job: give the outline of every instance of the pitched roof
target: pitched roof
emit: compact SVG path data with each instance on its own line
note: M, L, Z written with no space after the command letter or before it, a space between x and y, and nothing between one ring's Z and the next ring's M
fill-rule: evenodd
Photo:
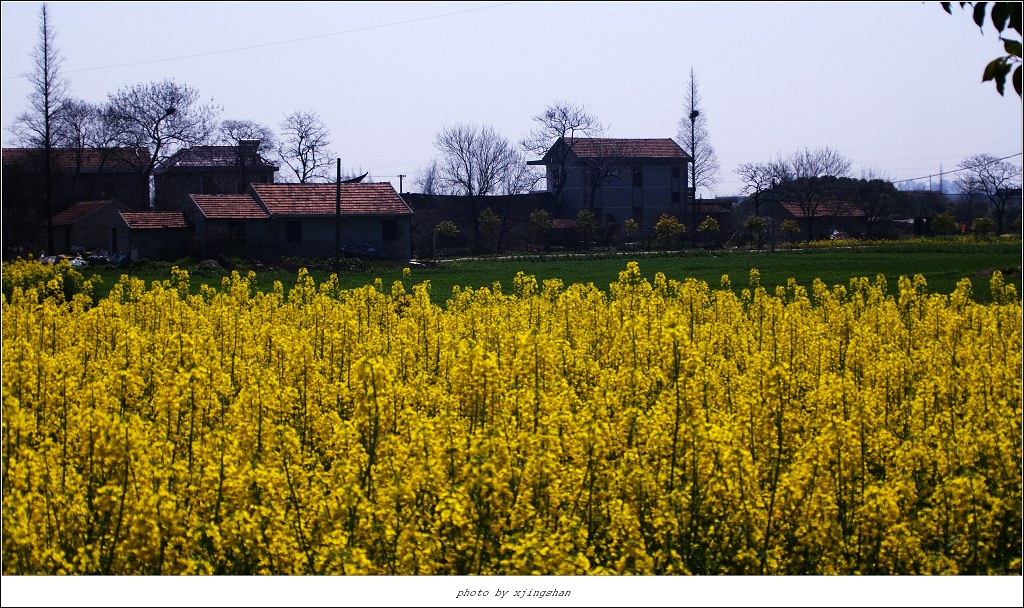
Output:
M813 207L792 202L784 202L780 204L784 209L795 217L800 218L812 217L810 211L813 211L813 217L817 218L830 217L865 217L865 212L851 203L843 201L831 201L821 203Z
M160 173L172 170L207 169L213 168L220 169L232 169L236 168L239 155L244 150L235 146L194 146L180 150L160 164L155 172ZM253 167L259 169L270 169L277 170L278 166L271 163L254 151L250 155L252 155Z
M82 172L133 172L147 165L151 158L148 148L143 147L137 148L117 147L119 148L58 148L52 149L54 165L59 170L75 170L79 165ZM2 162L4 166L18 166L42 169L42 160L43 148L3 148L2 153Z
M139 211L135 212L121 211L119 214L130 229L166 229L187 228L188 224L184 215L180 212Z
M81 201L64 210L53 216L53 226L64 226L71 225L76 223L90 214L110 204L117 204L112 198L107 200Z
M259 202L274 216L307 216L334 215L336 211L336 184L276 184L254 183L249 186ZM351 184L343 184L341 186L341 214L351 216L412 215L412 211L389 183Z
M574 153L581 158L600 158L615 157L622 158L667 159L689 160L691 158L672 138L654 139L585 138L564 138L565 144L571 147Z
M234 195L212 195L192 194L190 197L203 216L208 219L265 219L270 215L250 194Z

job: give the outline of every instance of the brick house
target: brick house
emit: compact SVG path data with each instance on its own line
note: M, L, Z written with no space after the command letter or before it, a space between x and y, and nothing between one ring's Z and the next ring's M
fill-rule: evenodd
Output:
M780 223L787 220L795 220L801 228L801 239L812 240L829 239L836 231L852 236L861 236L867 232L867 224L864 211L853 204L845 201L827 201L812 206L791 202L780 202L776 210L776 221Z
M192 194L184 209L184 213L195 227L195 238L202 253L206 255L245 255L249 250L260 249L273 245L268 235L270 229L269 212L258 203L251 193L218 195L204 194Z
M105 252L109 254L128 253L119 249L119 238L116 226L119 221L119 213L129 209L112 200L81 201L55 215L53 219L55 248L54 253L74 253L80 251Z
M132 260L144 258L151 259L172 260L188 255L192 250L194 230L184 215L180 212L138 211L120 211L111 229L112 234L116 233L117 242L115 246L118 253L127 253Z
M252 183L245 195L191 195L183 213L194 226L198 245L204 253L228 253L245 256L264 257L292 256L297 257L334 257L338 229L342 248L407 260L411 255L411 220L413 212L389 183L341 183L340 216L336 211L336 184L282 184Z

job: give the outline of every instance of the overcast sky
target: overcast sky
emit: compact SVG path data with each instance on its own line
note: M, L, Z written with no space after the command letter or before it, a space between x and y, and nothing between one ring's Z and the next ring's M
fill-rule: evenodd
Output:
M830 3L514 2L309 3L297 2L51 2L50 17L72 96L99 103L122 87L170 78L191 86L223 108L222 118L255 120L277 131L284 116L299 109L321 114L346 173L369 171L375 180L397 182L402 173L407 191L436 154L432 140L441 128L461 122L488 124L515 143L531 129L533 117L558 98L588 106L614 137L676 138L691 66L696 75L711 140L721 165L716 195L736 194L742 187L734 172L739 163L771 160L807 147L831 146L852 160L854 176L869 168L894 180L916 178L951 171L969 154L988 153L1021 164L1022 103L1010 86L1004 98L980 78L986 63L1003 52L993 27L980 32L966 11L944 12L938 2ZM30 53L39 40L39 2L2 3L2 120L4 145L11 145L10 126L27 105Z

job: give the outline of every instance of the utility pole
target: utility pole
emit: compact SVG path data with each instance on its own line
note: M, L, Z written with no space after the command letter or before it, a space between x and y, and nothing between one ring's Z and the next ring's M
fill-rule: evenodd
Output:
M403 192L403 178L407 176L403 174L400 174L396 177L399 177L400 181L400 185L399 192L400 196Z

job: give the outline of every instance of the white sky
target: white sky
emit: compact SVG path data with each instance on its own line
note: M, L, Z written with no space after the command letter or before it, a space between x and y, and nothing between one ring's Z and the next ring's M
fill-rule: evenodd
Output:
M222 118L257 120L278 132L283 116L297 110L315 110L325 120L346 173L369 171L375 180L397 182L402 173L407 192L436 153L432 142L439 129L458 122L489 124L514 143L532 128L531 118L557 98L584 104L608 126L612 137L676 137L690 68L695 69L711 139L721 165L716 195L736 194L742 188L734 172L739 163L771 160L807 147L831 146L852 160L854 175L870 167L896 181L952 171L964 157L982 152L1001 157L1022 153L1022 103L1009 86L1004 98L980 78L986 63L1003 52L993 27L981 33L965 10L946 14L936 2L823 3L553 2L50 2L51 20L73 96L100 103L119 88L169 78L193 87L223 108ZM2 121L4 146L10 144L13 120L26 106L31 51L38 41L39 2L2 2Z

